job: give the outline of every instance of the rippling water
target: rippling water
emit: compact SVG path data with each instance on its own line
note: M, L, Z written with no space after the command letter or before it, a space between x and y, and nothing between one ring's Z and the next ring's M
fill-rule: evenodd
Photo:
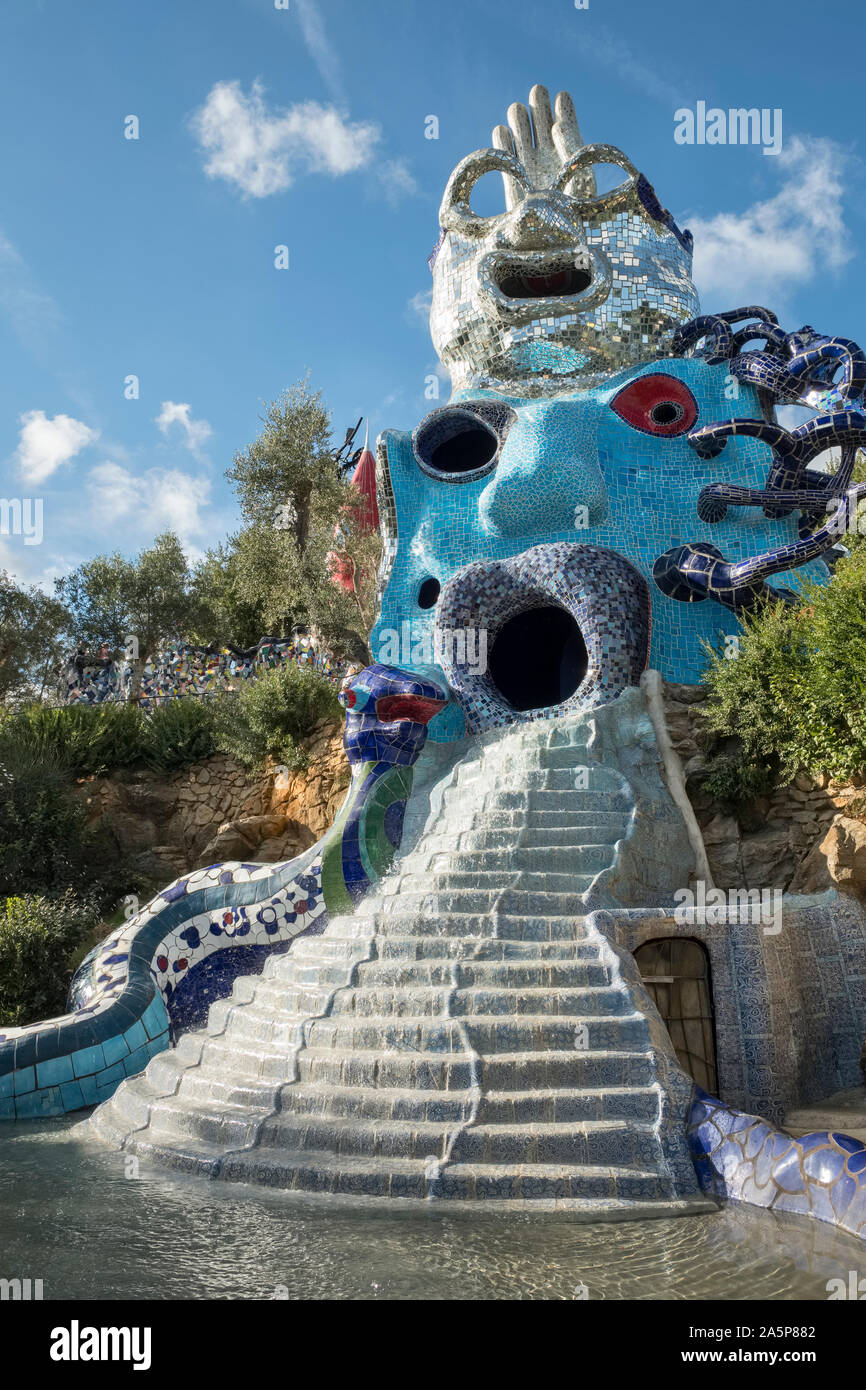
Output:
M142 1169L138 1179L124 1176L125 1157L84 1144L67 1120L29 1126L0 1126L0 1277L42 1278L45 1299L264 1299L573 1299L582 1284L591 1299L826 1300L826 1281L864 1266L863 1243L823 1225L732 1204L714 1215L667 1220L584 1225L554 1216L449 1215L440 1208L419 1212L329 1206L327 1202Z

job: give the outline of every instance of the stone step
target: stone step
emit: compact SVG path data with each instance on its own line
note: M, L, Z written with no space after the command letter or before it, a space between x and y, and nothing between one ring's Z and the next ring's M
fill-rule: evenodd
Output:
M591 760L565 757L558 761L554 760L532 765L503 765L480 770L477 765L463 764L458 767L457 776L447 787L445 794L458 793L462 799L478 794L486 795L509 791L517 785L525 791L561 791L590 797L623 796L624 789L621 780L612 772Z
M359 1088L393 1088L436 1091L462 1091L472 1087L478 1074L478 1060L470 1051L422 1055L410 1051L385 1053L379 1048L365 1050L339 1051L329 1046L311 1045L297 1053L297 1072L300 1083L313 1086L326 1085Z
M254 1080L226 1074L216 1074L203 1068L190 1068L183 1074L177 1094L188 1105L224 1105L228 1107L248 1106L252 1109L269 1111L277 1108L281 1091L284 1083L277 1081Z
M542 986L518 987L503 984L498 986L444 985L379 986L367 983L362 987L338 992L328 1016L336 1019L348 1017L358 1018L433 1017L472 1018L485 1015L521 1016L544 1015L580 1018L585 1015L620 1015L633 1011L633 1002L623 987L606 985L553 990ZM268 1001L257 996L256 1011L268 1013Z
M594 874L609 866L615 858L615 844L604 839L597 839L592 842L569 846L537 845L513 845L509 848L441 851L401 861L396 871L401 882L419 872L426 873L440 882L448 881L457 886L465 880L470 887L474 878L481 885L497 877L500 882L518 873L532 885L542 887L545 878L551 881L551 889L561 877L565 886L578 875Z
M316 991L274 983L270 985L271 995L267 995L268 981L259 984L255 997L249 1004L235 1001L230 998L217 1002L211 1007L206 1030L212 1034L224 1031L238 1016L247 1019L261 1013L260 999L270 997L274 1002L274 1021L286 1022L291 1021L302 1022L307 1018L317 1016L325 1012L333 993L332 988ZM242 1022L240 1031L241 1035L250 1036Z
M632 807L626 806L611 810L607 806L589 807L581 799L573 805L566 803L549 808L534 807L529 813L525 808L479 808L476 820L470 825L453 828L453 835L469 835L477 832L511 830L516 834L548 829L566 830L573 829L578 837L589 828L611 824L630 824ZM423 836L425 842L430 838L448 833L445 829L435 831L432 826Z
M470 1089L451 1091L401 1089L394 1087L363 1087L329 1086L320 1082L314 1085L298 1082L283 1089L280 1108L282 1113L336 1118L345 1117L390 1120L427 1120L432 1122L456 1124L470 1119L477 1095Z
M294 1083L283 1090L280 1107L285 1114L394 1120L425 1120L440 1123L458 1124L471 1118L474 1106L478 1124L525 1125L547 1122L579 1124L598 1120L630 1120L649 1125L659 1117L659 1093L656 1087L588 1087L542 1091L528 1090L489 1092L480 1096L470 1088L460 1091L411 1090L394 1087L365 1088ZM189 1082L184 1082L184 1091L189 1090Z
M255 1083L268 1083L281 1084L293 1079L294 1075L296 1049L274 1046L251 1038L242 1040L224 1035L207 1038L202 1053L201 1068L204 1073L221 1077L230 1077L244 1084Z
M587 1121L580 1125L535 1123L529 1126L471 1124L461 1127L439 1121L370 1119L356 1116L320 1117L284 1111L265 1120L257 1132L257 1146L298 1153L310 1150L345 1155L448 1160L464 1163L489 1163L641 1166L657 1153L657 1140L647 1127L622 1121ZM192 1131L207 1139L223 1139L230 1143L239 1132L234 1116L190 1112ZM160 1132L161 1101L154 1106L155 1121L152 1126L155 1136Z
M699 1195L672 1198L664 1195L668 1184L655 1173L616 1168L576 1169L551 1164L543 1171L516 1169L514 1165L451 1165L439 1173L424 1161L339 1158L329 1154L299 1154L296 1161L276 1150L253 1150L226 1155L221 1146L190 1137L181 1142L156 1142L145 1135L136 1137L135 1152L178 1170L199 1175L270 1186L354 1201L365 1196L424 1200L434 1193L442 1200L473 1202L482 1197L488 1210L507 1209L517 1200L529 1209L567 1209L573 1219L592 1222L619 1217L655 1218L714 1212L716 1203Z
M279 1149L257 1149L251 1152L226 1155L220 1167L220 1176L227 1180L263 1183L292 1190L358 1196L425 1198L433 1192L445 1200L472 1200L495 1197L532 1202L542 1200L595 1201L599 1209L610 1210L610 1200L619 1198L623 1204L666 1203L670 1192L670 1180L654 1171L625 1167L536 1164L529 1170L518 1164L449 1164L440 1170L425 1159L373 1158L310 1151L288 1154ZM206 1158L209 1150L201 1145L187 1149L190 1160Z
M600 766L586 756L590 737L588 729L585 724L574 737L561 743L552 744L545 740L540 740L533 745L523 741L516 747L507 741L488 746L481 757L474 757L457 764L452 775L456 780L469 782L479 775L498 776L504 774L520 773L529 767L570 767L579 763L578 749L587 762L596 767Z
M397 988L415 986L446 987L453 986L455 977L461 990L476 987L491 988L501 986L510 988L577 989L609 985L609 968L595 959L558 962L490 960L470 958L450 961L386 960L365 963L357 969L357 984L359 989L384 986Z
M538 861L536 867L524 865L522 855L516 851L511 864L494 867L483 863L475 870L468 855L463 861L458 857L453 865L446 866L439 855L432 857L440 863L423 866L423 871L400 872L395 878L396 896L407 894L485 894L492 905L505 887L516 892L583 894L596 876L615 862L614 847L602 846L574 853L582 862L569 867L543 868L543 861ZM469 901L478 903L478 898L474 897ZM390 894L382 896L385 902Z
M533 1053L528 1051L505 1051L481 1058L479 1071L484 1093L528 1089L544 1091L588 1087L642 1087L654 1085L655 1079L652 1058L646 1053L611 1047L582 1052L572 1050L556 1051L551 1049Z
M177 1096L154 1100L151 1105L148 1128L149 1135L157 1142L173 1137L196 1137L224 1148L241 1148L254 1144L262 1124L273 1108L266 1105L253 1106L215 1101L200 1098L195 1105L190 1105L181 1091Z
M497 920L498 936L473 935L468 929L452 936L434 933L421 935L399 934L399 922L394 922L394 930L387 935L378 937L375 943L375 954L361 959L355 968L357 976L366 966L384 962L439 961L479 962L546 961L553 963L578 961L599 962L598 945L583 936L580 919L572 919L568 927L572 935L563 934L552 940L503 936L502 931L511 927L512 919L500 916ZM471 921L486 926L489 933L489 919L472 916ZM320 937L324 949L334 944L328 937ZM300 939L297 943L299 963L306 959L299 951L303 943ZM521 927L520 919L515 919L514 926Z
M538 923L543 920L548 924L544 935L559 938L574 930L574 920L582 918L586 910L578 888L568 892L533 890L502 886L497 890L444 889L440 891L396 891L387 897L383 895L358 919L358 932L368 932L370 917L375 914L377 935L386 934L395 924L402 928L400 935L461 934L487 935L491 933L491 913L496 910L498 922L511 918L511 932L519 933L524 922L531 918L535 935L529 939L538 939ZM405 930L407 925L413 928L411 933ZM520 934L512 939L523 939Z
M466 808L466 789L448 787L442 796L443 812L467 813L483 816L501 811L519 811L524 821L533 821L538 813L557 812L571 816L578 812L632 812L632 804L626 793L620 790L581 790L572 785L524 785L521 778L521 785L486 791L476 807ZM556 772L544 776L559 777Z
M511 1051L478 1059L471 1051L421 1055L410 1051L385 1053L378 1049L339 1051L329 1047L308 1046L296 1054L297 1076L302 1084L448 1092L465 1090L477 1085L480 1077L483 1090L550 1090L579 1087L645 1087L655 1082L652 1059L646 1053L612 1048L590 1051ZM243 1065L248 1068L253 1054L244 1054ZM247 1072L254 1079L271 1073Z
M632 1013L619 1016L582 1016L578 1018L539 1014L524 1018L518 1015L477 1015L471 1018L383 1017L330 1017L315 1019L307 1024L305 1032L309 1047L327 1047L337 1051L408 1050L422 1054L470 1050L485 1054L507 1051L565 1050L570 1046L582 1051L649 1047L648 1023L642 1014ZM277 1045L285 1034L288 1046L293 1024L276 1023L273 1027L272 1039Z
M613 846L627 834L631 823L630 818L620 813L588 817L584 825L552 826L490 829L484 822L480 827L463 830L455 836L448 834L425 836L422 847L414 849L399 861L398 870L416 863L432 854L465 855L497 850L513 852L556 850L572 851L595 845Z
M242 1047L259 1045L287 1053L304 1045L306 1031L315 1025L309 1021L310 1015L303 1013L283 1013L276 1015L251 1005L235 1010L231 1018L229 1030L223 1035Z

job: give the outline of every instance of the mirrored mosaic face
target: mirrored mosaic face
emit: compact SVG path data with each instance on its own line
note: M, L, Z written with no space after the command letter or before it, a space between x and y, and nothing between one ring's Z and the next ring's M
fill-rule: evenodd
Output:
M517 103L509 109L509 123L493 132L494 147L476 151L461 162L450 179L441 205L441 240L431 260L434 282L431 329L434 345L458 389L469 383L494 386L522 381L525 394L556 393L568 379L589 379L665 352L676 328L698 313L698 300L691 279L691 239L659 204L652 186L619 149L605 144L583 145L570 96L559 93L554 114L545 88L534 87L528 111ZM498 215L478 216L471 203L476 183L491 170L503 174L505 207ZM608 192L597 193L595 168L614 165L620 181Z

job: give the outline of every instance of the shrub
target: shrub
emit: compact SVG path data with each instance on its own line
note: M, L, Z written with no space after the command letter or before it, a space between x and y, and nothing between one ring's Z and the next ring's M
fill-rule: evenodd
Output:
M866 768L866 546L858 546L840 563L830 585L807 584L801 607L769 602L745 617L736 660L711 651L705 679L712 693L705 709L708 730L719 738L736 738L740 754L732 760L723 756L710 763L710 775L740 786L740 794L748 796L773 773L782 784L790 780L799 767L844 781Z
M769 794L777 779L777 767L772 761L755 762L735 753L722 753L711 759L701 780L701 790L718 802L723 809L732 812L740 811L757 798Z
M74 705L58 709L34 703L5 719L0 727L0 762L6 750L27 751L35 758L52 761L77 776L96 775L136 763L141 757L142 728L143 718L137 707L121 704L107 703L100 705Z
M5 746L0 764L0 896L16 893L61 893L70 888L105 901L128 890L128 874L109 829L89 826L85 807L76 799L69 775L53 749L39 757L26 747L18 749Z
M64 1012L74 953L93 931L99 919L93 903L70 893L54 899L31 894L0 899L0 1026L19 1026Z
M334 687L323 677L314 671L292 664L266 674L243 688L236 697L220 696L214 703L217 745L251 769L261 767L268 755L294 769L304 766L306 759L299 745L321 719L328 717L338 718L342 713Z
M170 773L211 756L216 750L214 710L212 703L194 699L172 700L142 720L140 757L147 767L158 773Z

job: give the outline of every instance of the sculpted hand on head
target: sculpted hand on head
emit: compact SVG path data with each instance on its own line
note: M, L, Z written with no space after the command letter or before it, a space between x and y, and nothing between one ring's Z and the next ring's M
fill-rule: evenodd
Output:
M492 147L475 151L458 165L447 185L440 212L442 238L433 263L434 286L431 331L437 352L452 373L455 388L520 384L521 394L536 395L561 390L570 378L576 382L647 358L647 347L667 344L677 326L697 313L697 299L690 279L691 240L660 205L650 185L621 151L607 144L583 145L571 97L560 92L553 113L546 89L536 85L530 96L530 111L518 103L509 107L509 125L495 127ZM478 216L470 202L477 181L489 171L501 172L505 187L505 211L493 216ZM628 176L609 192L598 195L593 168L601 163L617 166Z

